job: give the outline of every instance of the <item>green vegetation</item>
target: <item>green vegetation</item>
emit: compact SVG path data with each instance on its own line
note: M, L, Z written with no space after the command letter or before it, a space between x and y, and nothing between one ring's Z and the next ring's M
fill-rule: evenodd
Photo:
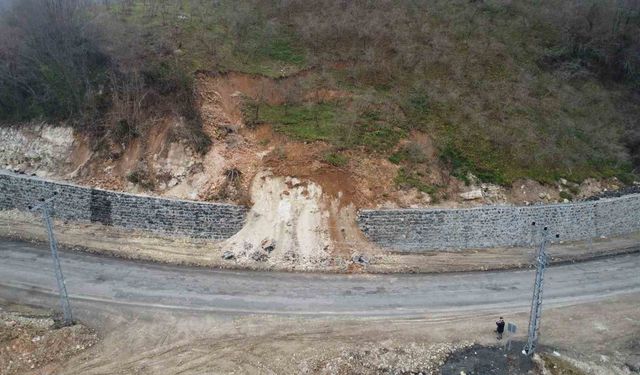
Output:
M394 180L397 185L402 188L415 188L420 191L428 194L435 199L435 195L438 191L438 187L436 186L425 184L421 175L417 172L412 171L408 171L404 168L400 168L397 175Z
M324 156L324 161L332 165L337 167L341 167L345 166L348 162L348 158L346 156L333 152L329 153Z
M0 121L13 122L40 118L55 121L66 120L100 138L126 139L147 133L158 116L176 115L185 121L174 134L204 153L211 143L203 132L194 97L194 74L199 71L215 72L238 71L276 78L298 74L302 89L288 92L282 105L268 105L266 98L246 98L243 112L249 126L270 122L278 132L302 141L327 141L339 149L360 148L383 156L411 171L422 162L414 150L402 149L392 153L399 141L415 130L430 135L442 161L455 176L465 181L470 172L484 181L507 185L520 178L532 178L542 182L616 176L627 183L634 179L640 165L640 3L611 0L570 2L562 0L545 1L451 0L379 2L236 0L126 0L80 3L69 0L7 0L0 11ZM347 93L342 99L304 97L323 88Z
M303 141L325 141L342 148L362 147L368 150L383 152L393 148L405 134L403 130L392 125L377 112L358 113L357 110L338 102L326 102L289 105L252 104L248 110L244 111L245 121L272 124L275 130L296 139ZM251 119L257 112L257 119ZM254 110L259 105L259 111Z
M494 166L493 168L480 166L470 160L460 151L450 144L447 145L441 150L440 155L441 161L451 169L453 175L468 184L469 182L469 175L470 173L474 175L482 181L498 184L506 184L507 180L501 172L498 166ZM492 162L490 155L481 159L483 162L488 163Z
M572 194L566 191L561 191L559 194L560 198L562 199L566 199L570 201L574 198Z
M281 105L273 106L264 104L261 108L258 121L262 123L269 123L273 125L275 130L282 133L299 140L306 141L314 141L319 140L328 141L334 138L337 131L336 113L338 109L335 105L329 104L318 104L287 106Z
M127 180L132 183L138 185L147 190L151 190L155 187L154 181L150 177L146 170L140 168L136 168L127 175Z
M395 164L399 164L403 162L408 162L412 164L417 164L422 163L426 161L426 156L423 151L420 145L415 143L409 143L409 144L401 148L396 152L389 157L389 161Z

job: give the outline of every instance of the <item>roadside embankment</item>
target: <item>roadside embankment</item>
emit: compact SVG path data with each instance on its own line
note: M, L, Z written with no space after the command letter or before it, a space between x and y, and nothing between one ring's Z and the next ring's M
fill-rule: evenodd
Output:
M276 176L267 172L257 174L252 184L251 195L254 205L249 209L239 206L150 197L89 188L3 172L0 177L0 236L31 241L47 241L40 216L27 211L29 205L57 193L53 211L56 235L60 244L68 248L133 259L208 267L298 271L391 273L396 272L452 272L530 267L540 236L532 228L530 221L550 226L552 232L562 236L549 246L552 262L569 262L638 251L640 240L640 195L571 204L524 207L502 206L449 210L420 209L377 211L359 211L359 222L370 241L357 229L355 208L328 197L320 186L310 181Z
M533 247L474 249L463 251L442 251L423 253L396 253L373 248L369 249L353 249L361 252L369 264L362 264L346 257L337 255L329 258L322 263L311 264L301 269L297 263L289 262L270 263L258 261L250 262L223 258L226 248L218 241L161 235L156 233L107 226L94 223L83 224L54 220L57 241L67 249L96 253L128 259L143 260L171 264L235 269L240 268L260 270L272 270L295 271L393 273L397 272L430 273L527 268L533 264ZM578 242L552 245L548 250L553 263L573 262L640 251L640 233L608 239L599 239L592 242ZM0 212L0 237L40 242L47 242L46 231L40 218L29 213L13 210Z

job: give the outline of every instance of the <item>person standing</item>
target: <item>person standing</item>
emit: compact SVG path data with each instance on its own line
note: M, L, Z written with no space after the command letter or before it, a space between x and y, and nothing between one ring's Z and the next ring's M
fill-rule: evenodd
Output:
M500 340L501 340L503 335L505 326L505 322L503 319L503 317L499 317L499 319L500 320L496 321L497 330L496 328L497 335L497 339Z

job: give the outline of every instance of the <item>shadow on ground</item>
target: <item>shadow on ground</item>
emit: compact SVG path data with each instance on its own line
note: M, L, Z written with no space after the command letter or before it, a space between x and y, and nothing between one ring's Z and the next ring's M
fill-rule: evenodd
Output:
M533 361L529 357L522 355L521 351L525 343L512 341L510 350L505 349L503 345L489 347L479 345L475 345L463 350L453 353L447 360L441 370L441 375L459 375L463 373L467 375L509 375L536 374L536 367Z

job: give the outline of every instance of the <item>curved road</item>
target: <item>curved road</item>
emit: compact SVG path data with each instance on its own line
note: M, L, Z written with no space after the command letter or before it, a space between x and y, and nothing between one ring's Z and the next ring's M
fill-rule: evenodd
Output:
M533 270L427 275L345 275L213 270L142 263L73 252L62 252L60 256L69 294L73 300L92 301L145 308L149 307L193 311L319 315L343 315L367 317L393 316L404 317L417 317L426 314L458 314L499 309L506 311L523 311L528 309L534 276ZM545 287L545 305L562 305L592 301L618 294L640 292L640 253L553 267L548 270ZM50 297L56 293L55 284L48 247L20 242L0 240L0 297L17 292Z

